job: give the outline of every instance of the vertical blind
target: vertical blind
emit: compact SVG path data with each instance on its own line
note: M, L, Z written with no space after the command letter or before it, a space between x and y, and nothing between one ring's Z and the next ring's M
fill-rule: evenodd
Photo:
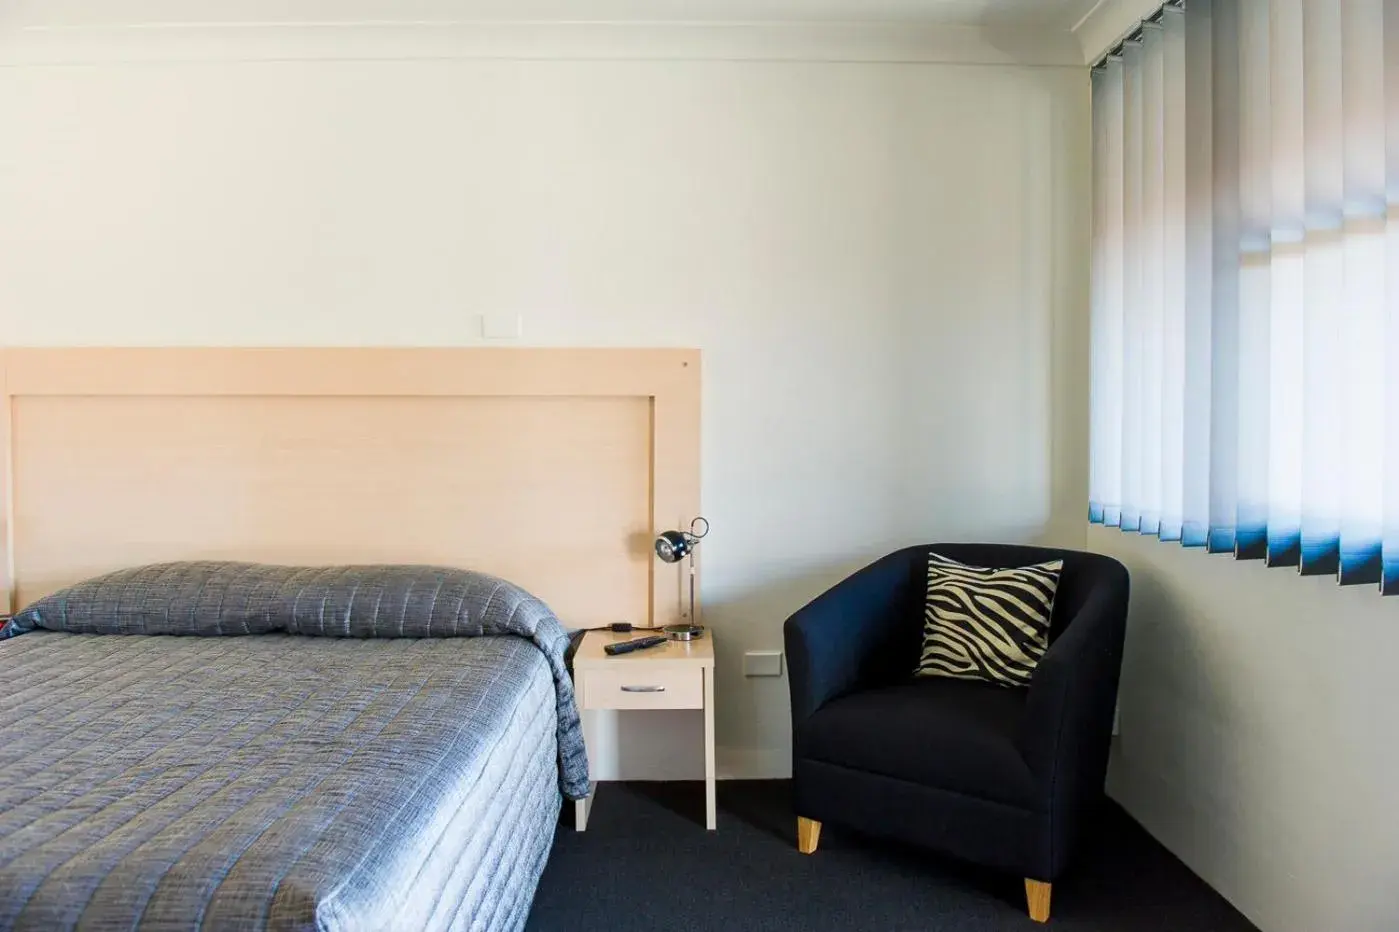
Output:
M1090 521L1315 575L1334 573L1342 584L1378 584L1385 594L1399 593L1399 0L1188 0L1175 0L1093 70L1092 435Z

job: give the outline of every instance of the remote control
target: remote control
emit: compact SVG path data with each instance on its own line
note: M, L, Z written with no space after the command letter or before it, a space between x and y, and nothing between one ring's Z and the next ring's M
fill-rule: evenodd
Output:
M631 652L660 645L668 640L665 636L650 636L622 642L604 645L604 651L609 655L617 655Z

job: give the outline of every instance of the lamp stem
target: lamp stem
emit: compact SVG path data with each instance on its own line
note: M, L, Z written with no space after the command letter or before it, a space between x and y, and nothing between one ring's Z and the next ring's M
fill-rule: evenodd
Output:
M695 573L694 550L692 549L689 555L689 622L692 626L697 624L695 616Z

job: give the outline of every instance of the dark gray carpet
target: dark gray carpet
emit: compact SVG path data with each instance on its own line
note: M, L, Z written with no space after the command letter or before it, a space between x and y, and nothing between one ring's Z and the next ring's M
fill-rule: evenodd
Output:
M936 932L1028 932L1044 928L1026 917L1022 881L825 826L818 852L809 858L796 852L788 781L728 781L718 784L719 831L707 834L702 827L703 786L689 783L604 784L600 789L587 833L575 833L569 803L527 927L532 932L698 930L741 930L745 932ZM1065 932L1258 932L1250 923L1116 807L1110 806L1077 869L1054 886L1052 929Z

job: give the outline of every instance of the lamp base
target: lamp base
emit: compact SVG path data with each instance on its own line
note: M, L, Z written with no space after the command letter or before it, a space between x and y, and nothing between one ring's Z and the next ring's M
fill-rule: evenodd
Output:
M677 624L663 627L662 631L668 639L676 641L689 641L703 637L705 629L701 626L688 624Z

